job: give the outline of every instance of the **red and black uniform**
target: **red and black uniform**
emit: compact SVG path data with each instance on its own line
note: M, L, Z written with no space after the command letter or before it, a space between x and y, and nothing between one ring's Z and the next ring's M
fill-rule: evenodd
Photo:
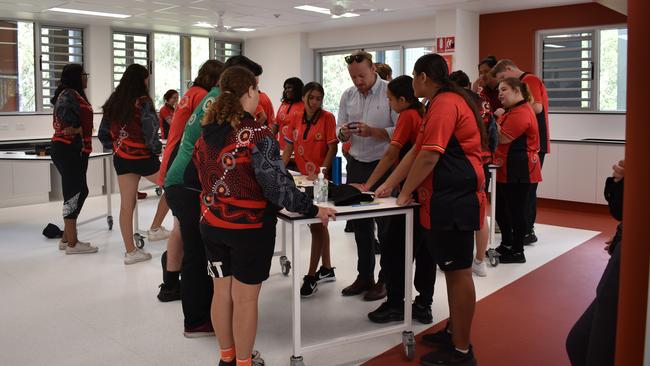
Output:
M313 115L311 119L307 119L306 112L303 112L302 118L293 120L288 136L285 136L285 141L294 146L294 160L301 174L310 176L318 173L323 166L330 144L339 142L336 136L336 123L334 115L327 111L320 109Z
M511 248L514 253L523 253L523 238L527 231L528 211L530 202L529 195L533 185L541 181L541 166L538 154L539 148L539 137L537 121L533 109L527 101L523 100L510 108L500 119L501 134L512 140L509 144L500 144L496 152L495 163L500 166L497 171L497 190L496 219L502 234L502 245Z
M79 214L88 195L87 176L88 159L92 149L91 139L93 127L93 115L92 106L74 89L69 88L61 91L54 106L53 121L54 133L52 139L52 160L61 176L64 200L63 209L63 218L68 219L76 219ZM82 127L82 134L68 135L64 135L64 129L69 127L76 128Z
M178 150L178 145L183 135L187 123L195 110L199 105L208 92L204 88L197 86L192 86L180 100L174 112L171 121L171 126L163 155L158 182L160 186L164 185L165 178L167 170L173 161ZM205 110L210 107L212 103L206 102L204 106ZM192 121L192 123L200 123L200 121ZM162 118L162 109L161 116Z
M147 176L157 173L160 167L160 162L158 157L163 147L158 134L158 119L151 100L148 96L142 96L135 100L133 116L130 121L110 121L104 117L100 125L98 136L104 147L113 149L114 155L114 166L118 175L133 173L142 176Z
M246 113L235 130L227 123L207 125L196 144L194 157L202 187L201 200L201 231L210 263L211 275L221 277L232 275L240 281L249 284L258 284L268 278L275 242L276 212L280 206L313 218L319 210L307 195L298 190L283 165L277 142L267 127L259 125L250 114Z
M266 118L265 125L270 126L276 124L274 108L270 99L266 93L259 91L259 100L258 105L256 111L256 115L261 111L265 112Z
M486 200L484 190L485 179L481 159L481 137L473 111L462 96L452 92L440 91L433 99L423 121L420 133L416 142L416 150L433 151L440 153L439 159L432 172L423 182L418 190L420 200L429 219L422 224L430 226L430 245L435 247L433 252L440 268L446 271L469 268L473 259L474 231L479 230L484 221Z
M291 132L293 121L302 118L304 111L304 103L301 101L292 103L282 102L278 110L276 118L276 123L278 127L279 134L278 138L280 149L283 150L286 144L285 137L291 137Z
M498 109L503 107L498 97L499 92L497 88L493 89L486 86L480 87L478 93L483 101L484 101L488 104L484 105L493 113Z
M404 298L404 236L406 225L404 215L391 216L388 225L388 242L384 252L386 259L382 261L382 269L386 269L389 274L387 281L387 300L392 308L402 310ZM413 226L413 256L416 263L414 281L414 285L418 293L415 299L416 303L426 307L432 304L433 291L435 283L435 263L426 246L423 233L424 229L419 218L423 215L422 211L416 214ZM400 112L390 144L400 149L399 159L401 160L415 144L420 131L422 117L417 109L411 108ZM417 200L417 191L414 196Z
M159 116L160 134L161 139L168 139L170 128L175 110L173 107L165 103L161 108L159 112Z

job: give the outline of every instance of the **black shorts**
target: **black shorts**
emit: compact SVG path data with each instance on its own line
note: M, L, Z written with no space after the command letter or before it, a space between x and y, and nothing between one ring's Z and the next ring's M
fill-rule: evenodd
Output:
M275 246L276 227L277 219L267 219L263 227L258 229L227 229L214 227L201 223L201 234L206 250L209 274L214 278L233 276L240 282L251 285L259 284L268 278Z
M159 171L161 165L158 156L154 155L148 158L142 159L126 159L114 154L113 159L113 164L116 171L117 175L132 174L136 174L144 177L152 175Z
M427 230L427 244L438 265L442 271L451 271L470 268L474 257L473 253L474 245L474 231L444 230Z

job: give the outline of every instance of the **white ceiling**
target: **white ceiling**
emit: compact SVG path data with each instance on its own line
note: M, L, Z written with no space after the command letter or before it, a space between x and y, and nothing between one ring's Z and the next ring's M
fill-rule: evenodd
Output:
M217 11L225 11L224 24L228 26L240 26L256 28L256 32L244 33L236 32L220 33L220 37L241 39L293 32L309 32L327 29L382 23L433 16L437 10L453 8L462 8L483 13L488 13L589 2L593 0L376 0L248 0L230 1L208 0L90 0L72 1L50 0L23 0L19 3L0 0L0 18L21 19L33 19L70 24L109 24L115 28L140 29L208 35L217 35L216 31L192 26L198 22L217 23ZM310 5L329 8L338 3L353 9L390 9L386 11L375 11L362 13L361 17L333 19L326 15L294 9L298 5ZM87 16L59 14L47 11L50 7L62 7L133 15L129 18L120 20Z

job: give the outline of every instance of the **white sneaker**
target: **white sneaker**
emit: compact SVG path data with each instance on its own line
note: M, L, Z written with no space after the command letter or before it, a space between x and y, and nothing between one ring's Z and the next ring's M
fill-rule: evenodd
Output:
M487 276L486 265L485 260L481 261L476 261L478 260L474 259L472 265L472 272L476 275L480 277L485 277Z
M162 226L158 227L160 228L153 229L149 229L148 232L148 236L147 234L148 241L157 241L164 240L168 238L170 234L170 232Z
M68 243L67 241L60 240L59 243L59 250L66 250ZM78 243L87 244L85 245L90 245L90 242L85 242L78 240Z
M98 252L98 247L93 246L89 243L80 241L78 241L76 245L73 247L67 246L67 243L65 243L66 247L65 248L65 253L68 254L87 254L94 253Z
M150 253L146 252L142 249L136 248L134 251L125 253L124 262L125 265L128 265L149 260L153 257Z

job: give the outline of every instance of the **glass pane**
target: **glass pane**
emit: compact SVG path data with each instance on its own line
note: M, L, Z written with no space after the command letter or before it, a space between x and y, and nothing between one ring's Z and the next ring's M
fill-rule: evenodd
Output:
M415 47L411 48L405 48L405 59L404 74L412 76L413 69L414 65L418 58L426 54L431 53L431 48L425 47Z
M344 59L350 53L345 51L345 53L330 55L323 55L321 59L322 69L322 77L323 87L326 92L323 101L323 107L324 109L333 113L336 118L338 115L339 106L341 95L345 90L353 85L348 72L346 63Z
M155 85L154 102L157 109L164 104L163 97L164 93L170 89L180 90L181 83L180 72L180 35L156 33L154 36L154 47L155 51L154 60L154 75Z
M600 41L599 94L599 105L601 111L626 111L626 105L627 41L627 28L611 29L600 31Z
M210 58L209 53L209 38L203 37L191 37L191 76L193 80L198 74L198 72L202 64Z

